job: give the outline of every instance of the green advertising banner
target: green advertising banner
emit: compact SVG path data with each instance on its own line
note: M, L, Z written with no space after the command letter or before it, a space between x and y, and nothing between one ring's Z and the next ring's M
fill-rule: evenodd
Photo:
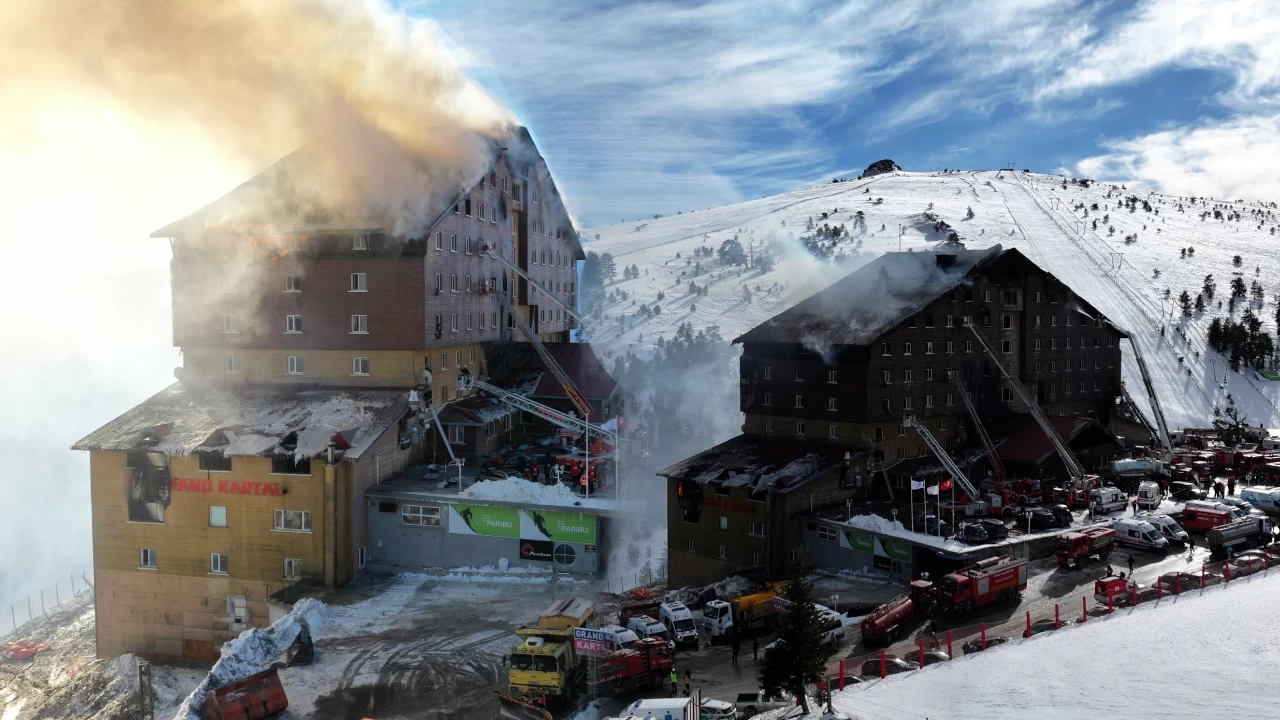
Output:
M880 536L858 530L846 529L843 533L844 541L843 545L851 549L882 557L887 557L905 562L912 562L912 546L910 542L905 540Z
M452 534L474 535L516 538L520 536L521 523L519 511L515 508L475 505L449 505L450 517L448 530Z
M892 559L910 563L912 560L912 544L905 540L893 538L881 538L882 542L887 555Z
M873 553L873 536L868 533L855 530L845 530L844 535L850 548L871 554Z
M520 512L520 538L531 540L547 540L587 544L596 544L596 516L576 511L558 511L523 509Z

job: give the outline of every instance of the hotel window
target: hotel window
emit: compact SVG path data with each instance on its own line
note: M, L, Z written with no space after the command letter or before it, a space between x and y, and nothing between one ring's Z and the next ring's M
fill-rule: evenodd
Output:
M904 398L904 410L912 410L912 396L908 396Z
M451 292L457 292L459 287L457 274L452 274L450 288Z
M1056 350L1058 349L1057 344L1057 339L1055 338L1051 338L1050 341L1050 349L1052 350Z
M286 315L286 333L302 333L302 326L301 315Z
M749 521L748 535L760 537L766 537L766 523L758 523L753 521Z
M480 323L480 330L482 331L486 330L487 317L485 313L481 312L479 315Z
M1077 366L1078 370L1082 371L1086 370L1086 359L1080 359Z
M830 425L828 432L828 439L838 439L838 426L834 425Z
M473 313L467 313L467 317L466 328L469 331L473 329Z
M1032 342L1034 343L1033 348L1037 351L1041 350L1041 341L1038 337Z
M304 373L304 364L302 356L288 356L287 361L287 374L299 375Z
M766 380L771 379L771 367L767 366L763 369L763 374L762 378Z
M1072 350L1072 341L1070 337L1064 338L1064 346L1065 350Z
M896 455L897 459L905 459L906 455L906 451L905 447L898 447L896 450Z
M727 550L725 544L719 544L719 559L723 560L727 560Z
M460 212L460 204L455 204L453 207L453 213L455 214L459 214Z
M284 579L289 580L297 580L301 579L302 567L302 560L299 558L284 558Z
M1110 347L1115 347L1115 338L1113 337L1109 337L1107 346Z
M351 273L350 278L350 292L367 292L367 273Z
M953 354L953 341L946 341L946 354Z
M728 520L727 516L719 516L719 528L722 530L728 530Z
M434 288L437 295L443 290L442 275L439 273L435 273L435 284Z
M934 352L934 343L931 341L925 341L925 355L932 355Z
M363 568L366 566L368 558L368 546L359 546L357 553L357 568Z
M224 372L228 374L238 374L241 372L240 367L240 357L238 356L228 355L230 356L224 356Z
M482 221L486 219L485 212L485 208L483 203L478 203L477 213L478 217Z
M456 253L458 249L457 237L456 234L451 234L450 239L450 251Z
M890 344L885 341L882 345L882 356L890 356Z
M442 250L442 232L437 231L434 236L434 246L436 250Z
M906 434L906 426L902 424L898 424L896 429L896 433L898 437L904 437Z
M1011 315L1005 314L1002 317L1002 329L1007 330L1013 329L1013 319Z
M455 353L455 367L462 367L461 354L461 350L457 350Z
M227 527L227 510L225 506L209 506L209 525L212 527Z
M1093 384L1093 390L1096 392L1100 390L1100 386L1098 381L1094 379Z
M292 274L287 274L285 278L285 292L301 292L301 285L300 276Z
M954 406L954 393L946 393L945 398L945 402L946 406Z
M805 424L802 422L797 422L795 425L795 434L802 437L805 433Z
M440 523L441 507L429 505L401 505L402 524L438 527Z
M451 331L455 332L458 330L457 313L452 313L451 316Z
M238 315L224 315L223 320L223 328L221 332L231 334L239 332L238 325Z
M828 384L837 384L837 370L828 370Z
M765 432L773 432L773 421L770 419L766 419L765 424Z
M908 319L907 327L914 329L917 325L917 321L914 315Z
M1037 303L1041 302L1041 292L1038 291L1034 293L1034 302Z
M199 470L207 472L230 472L232 469L232 461L231 457L219 452L204 452L197 453Z
M465 254L471 255L473 251L472 239L469 235L465 239Z
M884 439L883 426L875 426L874 431L873 437L875 442L879 442Z
M924 326L927 328L934 328L934 319L933 315L925 315L924 320Z
M1041 327L1041 316L1037 315L1035 316L1034 317L1034 327L1038 327L1037 328Z
M1012 354L1012 340L1001 340L1001 348L1003 354Z
M906 342L904 344L904 348L903 355L912 355L912 343Z
M280 531L309 532L312 530L311 521L311 513L307 511L289 510L282 510L276 509L273 514L273 529Z
M938 422L938 431L948 431L948 422L946 418L940 418Z
M351 334L367 334L368 330L367 315L351 315Z
M692 537L688 537L686 544L686 552L695 552L694 540Z
M1049 368L1050 372L1057 372L1057 365L1056 360L1051 360L1049 363Z
M983 292L983 303L987 303L991 302L991 293L988 289Z
M358 376L369 376L369 357L359 356L352 359L352 374Z
M468 274L465 278L465 292L472 293L472 276Z
M903 370L903 383L911 383L913 380L913 371L909 369Z
M891 400L887 399L883 399L881 402L881 410L882 414L887 415L891 414L892 410L891 405Z
M925 374L924 379L927 382L931 382L933 379L933 368L926 368L924 371Z
M827 407L828 411L837 411L837 398L828 398Z
M802 395L795 395L795 401L794 408L800 409L804 409L804 399Z
M831 542L837 542L839 533L833 528L823 525L819 525L817 530L818 538L821 540Z
M954 317L949 315L945 317L945 328L954 328Z
M1004 291L1003 296L1004 304L1007 306L1017 306L1017 291Z
M441 369L443 370L448 369L447 356L447 352L441 352Z
M471 200L469 197L464 199L464 214L469 217L472 216Z
M157 569L157 551L153 548L140 548L139 569Z
M892 383L891 376L891 371L885 369L882 376L882 382L885 386Z
M1113 369L1114 367L1114 359L1112 358L1108 358L1107 364L1107 368L1109 369Z
M221 553L210 553L210 573L224 575L229 574L229 570L228 555Z
M930 394L924 396L925 402L925 408L929 409L934 407L933 402L933 396Z
M804 379L804 374L802 369L796 369L794 375L794 380L801 383Z
M763 406L772 406L772 393L763 393Z
M1033 372L1038 373L1041 371L1041 363L1038 361L1033 363Z
M1012 390L1009 388L1001 388L1001 402L1012 402Z
M361 250L365 251L369 250L369 236L366 232L365 234L358 234L353 237L353 250Z
M1058 316L1054 315L1050 317L1050 326L1052 327L1056 327L1057 325L1057 317Z

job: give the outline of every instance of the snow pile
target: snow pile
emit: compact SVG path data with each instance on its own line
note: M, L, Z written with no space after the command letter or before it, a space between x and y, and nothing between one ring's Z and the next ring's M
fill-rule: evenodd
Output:
M297 637L303 623L309 626L313 639L318 639L323 631L328 613L326 604L312 598L304 598L296 604L291 612L265 629L249 629L223 646L221 656L206 678L187 698L179 708L174 720L199 720L203 709L205 692L240 680L266 669L286 651Z
M715 599L731 599L756 588L756 584L745 578L735 575L701 588L685 587L672 590L667 593L665 599L670 602L679 602L691 607L698 607L708 600Z
M928 545L940 549L958 552L975 546L968 546L953 539L912 532L904 527L900 521L893 521L874 514L854 516L845 521L846 525L853 528L888 536L905 539L918 544Z
M1230 673L1225 686L1223 673L1214 671L1205 658L1229 658L1246 667L1265 668L1280 662L1280 628L1269 623L1247 621L1271 616L1279 580L1259 576L1123 611L1060 631L1042 634L927 668L921 678L911 673L869 683L836 695L835 708L853 717L910 718L945 717L951 720L1020 720L1031 717L1053 720L1093 717L1192 718L1268 718L1280 701L1280 690L1265 672ZM1246 632L1226 632L1224 622L1245 622ZM1179 651L1191 642L1195 652Z
M585 498L575 493L566 486L559 483L547 485L518 478L511 478L504 480L486 480L475 483L459 493L457 497L479 500L495 500L520 504L571 507L599 507L604 500L595 497Z
M480 574L482 573L451 572L445 575L433 577L433 579L444 581L454 581L484 583L513 584L545 584L554 582L559 583L584 583L589 581L582 579L578 579L546 573L532 574L507 574L517 568L511 568L506 573Z

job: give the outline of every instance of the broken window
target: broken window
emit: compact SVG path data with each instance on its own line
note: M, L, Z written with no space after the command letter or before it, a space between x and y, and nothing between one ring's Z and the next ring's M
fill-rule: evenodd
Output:
M171 489L167 456L163 453L151 453L144 451L129 451L126 457L126 465L130 479L128 491L128 522L165 523L165 512L170 502Z
M310 458L303 458L295 461L292 455L288 456L282 456L278 455L272 457L272 474L280 474L311 475Z
M292 510L275 510L273 514L273 530L307 532L312 531L311 520L311 513L306 511Z
M211 472L230 472L232 469L232 458L221 453L198 453L199 470Z
M284 579L289 580L297 580L301 579L302 569L302 560L299 558L285 558L284 563Z

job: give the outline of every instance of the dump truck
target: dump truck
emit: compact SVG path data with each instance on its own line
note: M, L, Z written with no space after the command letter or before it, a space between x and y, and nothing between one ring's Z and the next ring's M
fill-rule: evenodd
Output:
M524 639L510 654L508 694L520 700L532 699L547 702L569 702L580 684L585 680L585 663L575 647L575 630L579 628L595 628L598 624L595 605L584 598L559 598L541 613L538 620L516 629L515 634Z
M206 691L202 720L262 720L287 709L289 704L274 666L266 670L216 689Z
M644 638L629 648L618 650L597 658L589 664L588 689L593 695L614 696L629 692L642 687L660 687L670 673L673 664L672 649L660 638Z
M1116 533L1114 529L1103 527L1091 527L1078 532L1069 532L1058 535L1054 541L1055 555L1061 567L1076 568L1083 567L1095 556L1101 562L1105 562L1115 547Z
M777 623L776 607L774 601L785 587L785 583L772 583L764 590L740 595L728 601L714 600L708 602L703 611L703 626L712 638L722 637L731 633L770 627Z
M1003 555L984 559L970 566L943 576L936 584L924 579L911 582L913 595L917 604L928 608L929 613L964 614L994 602L1020 598L1027 585L1027 560Z
M1216 558L1226 557L1228 553L1237 553L1247 548L1264 546L1271 542L1272 532L1270 519L1266 517L1249 517L1210 529L1207 533L1207 540L1212 556Z

